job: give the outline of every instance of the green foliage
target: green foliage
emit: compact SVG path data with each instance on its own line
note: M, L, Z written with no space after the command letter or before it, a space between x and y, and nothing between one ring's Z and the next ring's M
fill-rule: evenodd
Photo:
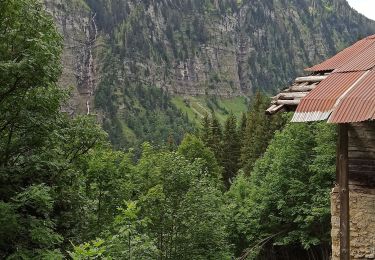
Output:
M213 215L220 210L220 203L213 201L209 201L207 205L195 204L195 209L193 206L186 208L186 200L190 200L193 195L195 202L203 191L210 189L217 192L213 196L218 196L220 193L215 186L217 186L217 178L210 176L203 165L207 165L202 155L197 155L193 163L191 163L179 155L174 153L156 153L149 149L142 157L138 165L139 171L138 175L150 174L149 162L152 161L152 165L151 172L153 176L147 176L149 180L154 180L156 183L149 185L148 192L140 197L140 203L143 213L150 218L152 224L150 227L152 236L157 240L158 247L160 251L160 256L170 259L190 259L191 254L195 254L199 259L206 258L209 253L206 249L206 244L203 243L194 245L194 232L200 231L194 231L188 223L191 214L207 214ZM226 237L225 231L218 234L213 230L209 233L205 233L205 238L215 246L211 249L218 254L226 253L226 249L222 247L221 241ZM217 219L215 218L208 218L203 221L202 225L213 225ZM194 246L194 251L188 250L189 246ZM205 183L205 186L197 186L200 182ZM196 191L196 187L201 187L201 192ZM187 209L190 214L185 214ZM201 213L193 213L198 210ZM225 221L220 218L219 221Z
M177 108L188 115L189 120L197 125L199 125L206 114L211 112L212 108L216 116L221 123L225 122L231 112L237 116L237 117L243 113L247 111L247 99L244 97L229 98L209 97L201 96L193 97L189 97L173 96L172 99L173 104L175 104Z
M182 232L180 249L177 255L179 259L231 259L230 246L227 241L228 230L225 224L226 217L222 208L224 207L223 198L221 192L215 188L205 179L194 182L192 187L188 192L182 203L181 212L182 218L185 228L184 232ZM176 259L177 257L171 258Z
M111 192L106 194L116 201L103 200L103 206L110 207L122 204L116 200L121 197L126 200L133 198L136 202L128 202L125 207L118 207L117 216L99 222L103 227L103 232L97 236L104 237L101 244L97 245L95 241L77 246L70 254L75 259L95 259L95 257L105 257L109 259L154 259L160 257L168 259L191 259L192 254L197 259L229 259L230 252L226 242L227 231L225 227L225 219L222 194L218 187L220 183L217 174L218 167L212 152L193 136L187 136L177 153L155 149L150 144L144 143L141 157L137 163L126 160L113 168L111 161L116 161L116 157L112 155L107 157L101 153L92 160L101 162L98 166L92 166L102 173L108 171L105 175L109 174L121 165L127 165L126 170L122 170L120 175L110 175L105 183L113 181L117 186L110 187ZM92 184L99 184L99 180L90 180ZM92 197L100 200L100 193ZM106 208L103 207L97 211L106 212ZM199 149L193 152L189 149L195 147ZM108 221L113 224L107 225Z
M249 248L256 249L255 244L260 249L269 245L289 246L298 245L307 250L317 245L329 244L330 238L330 213L329 192L334 180L334 175L336 136L333 127L320 124L290 124L281 132L276 135L263 157L257 161L250 177L242 177L237 180L228 194L232 210L231 215L233 216L231 225L235 231L232 239L244 239ZM243 190L244 185L249 186Z
M0 28L2 32L0 43L0 86L0 110L5 112L0 114L0 203L2 210L0 220L4 225L0 234L0 258L19 259L62 259L65 239L77 230L81 223L77 217L78 209L83 205L78 186L80 179L78 165L89 150L106 137L92 119L81 117L72 119L60 111L60 106L66 95L57 85L60 69L61 37L57 32L50 17L43 9L39 2L32 0L22 0L20 1L2 1L0 11Z
M103 245L105 241L101 239L97 239L97 240L90 242L85 243L78 246L74 246L74 252L69 252L70 257L75 260L92 259L109 259L111 258L103 257L103 253L104 253L106 249Z
M51 218L53 207L53 200L50 187L43 185L34 185L29 187L22 192L18 193L8 204L8 211L3 216L2 221L9 220L14 222L4 224L6 226L16 228L12 231L14 234L7 238L2 238L3 241L9 243L16 243L18 248L8 257L11 259L16 259L23 255L32 258L36 258L53 253L57 259L63 258L61 254L56 248L63 242L63 237L56 232L55 228L56 226L54 222ZM14 209L9 212L9 206L10 206ZM8 245L4 244L4 246L10 246Z
M18 231L20 227L19 218L16 212L15 207L14 205L10 203L0 202L0 224L2 228L0 230L0 248L4 248L8 245L7 244L14 240Z
M254 164L263 154L274 135L275 131L282 128L285 121L281 116L270 117L265 115L264 111L268 107L269 103L268 97L258 92L253 99L248 113L242 115L240 124L237 124L237 117L231 112L224 123L224 129L212 111L211 116L205 115L202 120L202 127L200 132L200 136L205 145L213 151L216 159L220 166L223 167L222 178L227 188L229 188L232 181L237 174L238 170L242 167L246 174L250 174Z
M215 178L220 178L221 169L217 162L213 152L208 148L204 144L200 139L193 135L187 134L181 143L178 148L178 152L182 155L192 163L197 160L201 159L202 166L204 170L206 170L209 174Z
M61 252L57 249L63 240L62 236L57 233L55 228L56 224L52 217L54 197L52 187L45 184L51 179L44 175L49 165L43 160L45 145L49 143L50 132L54 131L59 115L58 108L63 95L58 89L56 85L60 70L61 38L54 28L52 20L42 9L40 4L32 0L22 0L20 1L2 1L0 11L0 29L2 33L0 37L0 110L5 112L0 114L0 194L2 211L1 221L4 225L0 240L0 258L19 259L30 259L53 256L57 259L62 258Z
M135 202L126 202L126 208L118 208L119 213L116 217L112 225L113 233L109 235L106 240L101 239L97 239L93 241L76 246L74 246L74 251L68 253L74 260L84 259L138 259L142 260L151 259L156 259L158 251L153 241L145 234L140 232L146 228L149 221L146 219L139 220L139 209Z
M155 241L146 234L141 232L147 229L149 222L148 218L140 219L139 216L140 208L138 208L136 203L132 202L128 202L126 205L126 209L122 208L117 209L121 212L116 218L114 224L114 230L118 230L118 233L111 237L109 241L109 251L111 256L115 259L141 259L139 260L153 259L157 258L158 250L155 244Z
M249 175L257 159L261 157L265 151L269 143L272 139L276 130L281 129L285 121L280 115L276 115L273 117L268 116L263 112L269 107L269 98L258 91L253 99L248 113L246 117L246 129L244 126L244 121L241 123L242 127L242 138L243 140L241 154L241 164L245 173Z
M89 201L89 207L86 212L90 218L85 221L89 223L89 225L87 225L85 233L90 237L99 235L110 227L110 224L118 213L117 207L121 205L124 199L130 199L133 187L131 182L128 182L131 177L132 163L132 154L127 154L120 152L114 151L109 147L104 147L96 148L96 149L89 153L89 156L82 166L82 171L84 174L84 179L85 191L84 195Z
M216 159L219 164L223 169L222 178L227 188L229 188L233 179L237 174L238 170L242 167L246 174L250 174L252 168L257 159L260 158L266 149L276 130L282 128L285 120L279 116L271 117L266 116L264 112L268 105L270 99L258 92L254 98L247 114L243 114L239 126L237 123L237 117L231 112L224 123L224 130L218 119L212 111L211 117L206 113L202 120L202 128L200 132L200 136L205 145L213 151Z
M224 126L223 141L223 153L222 164L224 168L224 180L228 188L236 175L240 167L240 151L241 153L240 131L237 127L237 120L233 113L231 114L226 121Z
M26 94L28 90L34 89L38 87L47 86L56 82L60 72L60 66L61 38L54 28L52 19L41 10L41 4L33 0L22 0L18 1L2 1L0 15L1 18L0 29L2 33L0 37L0 54L1 58L0 69L0 85L2 86L0 94L0 102L3 104L6 100L15 99L14 102L17 101L16 97L23 96L22 93Z
M216 116L212 113L211 115L211 119L209 131L208 140L204 140L204 141L209 148L214 152L216 158L219 162L222 160L223 156L223 150L222 152L223 146L223 141L222 143L223 138L223 134L222 127Z

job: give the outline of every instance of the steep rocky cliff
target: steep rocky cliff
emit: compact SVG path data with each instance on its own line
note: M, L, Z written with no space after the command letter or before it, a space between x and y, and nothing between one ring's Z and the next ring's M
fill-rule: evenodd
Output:
M288 83L305 67L321 61L359 38L375 32L375 23L367 19L351 9L345 0L82 0L45 0L65 38L64 68L63 85L73 85L76 90L72 104L72 110L81 113L91 113L95 102L95 111L102 111L105 120L109 120L107 130L129 138L137 136L135 126L129 123L151 112L165 113L165 106L176 112L168 97L164 97L168 105L157 105L153 107L145 97L152 100L169 94L182 96L205 95L222 97L249 96L257 89L273 92ZM118 121L115 127L113 121ZM161 89L160 93L156 89Z
M129 78L140 77L151 84L164 88L174 94L215 94L225 96L248 94L255 88L261 88L266 90L275 89L290 79L299 69L325 58L358 38L373 32L375 28L374 24L351 9L345 0L253 0L249 1L217 0L185 0L165 1L137 0L119 1L87 0L93 11L98 14L98 24L105 34L109 35L113 53L118 56L125 73Z
M98 38L99 34L97 28L95 20L95 15L87 5L83 1L73 0L46 0L45 3L47 9L55 19L57 26L64 38L64 51L62 57L63 73L59 84L64 87L71 88L72 92L72 96L70 102L65 108L70 114L84 114L89 113L92 106L97 77L95 59L95 53L99 51L98 44Z

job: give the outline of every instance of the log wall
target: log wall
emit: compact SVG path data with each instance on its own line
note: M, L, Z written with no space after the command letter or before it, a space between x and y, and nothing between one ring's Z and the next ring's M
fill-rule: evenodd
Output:
M353 124L349 126L349 141L348 145L349 171L349 208L350 214L350 259L375 259L375 123L362 123L360 124ZM333 190L331 197L332 231L332 259L336 260L340 259L340 239L339 235L340 219L340 205L338 187Z
M375 188L375 123L374 122L370 123L353 124L349 126L349 185L353 185L366 187L371 188Z

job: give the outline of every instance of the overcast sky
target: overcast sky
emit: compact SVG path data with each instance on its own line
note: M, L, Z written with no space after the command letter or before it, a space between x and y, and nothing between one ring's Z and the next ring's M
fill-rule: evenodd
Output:
M375 20L375 0L348 0L349 4L355 9L359 12L372 19Z

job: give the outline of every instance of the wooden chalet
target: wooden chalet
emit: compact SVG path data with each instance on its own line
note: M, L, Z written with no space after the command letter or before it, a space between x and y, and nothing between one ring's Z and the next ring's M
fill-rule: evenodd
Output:
M279 111L295 111L292 122L305 122L326 120L330 123L337 124L339 129L337 156L337 184L331 193L332 235L332 259L375 259L375 34L361 40L327 60L306 70L311 72L311 76L298 78L292 86L274 97L271 107L265 113L273 114Z

